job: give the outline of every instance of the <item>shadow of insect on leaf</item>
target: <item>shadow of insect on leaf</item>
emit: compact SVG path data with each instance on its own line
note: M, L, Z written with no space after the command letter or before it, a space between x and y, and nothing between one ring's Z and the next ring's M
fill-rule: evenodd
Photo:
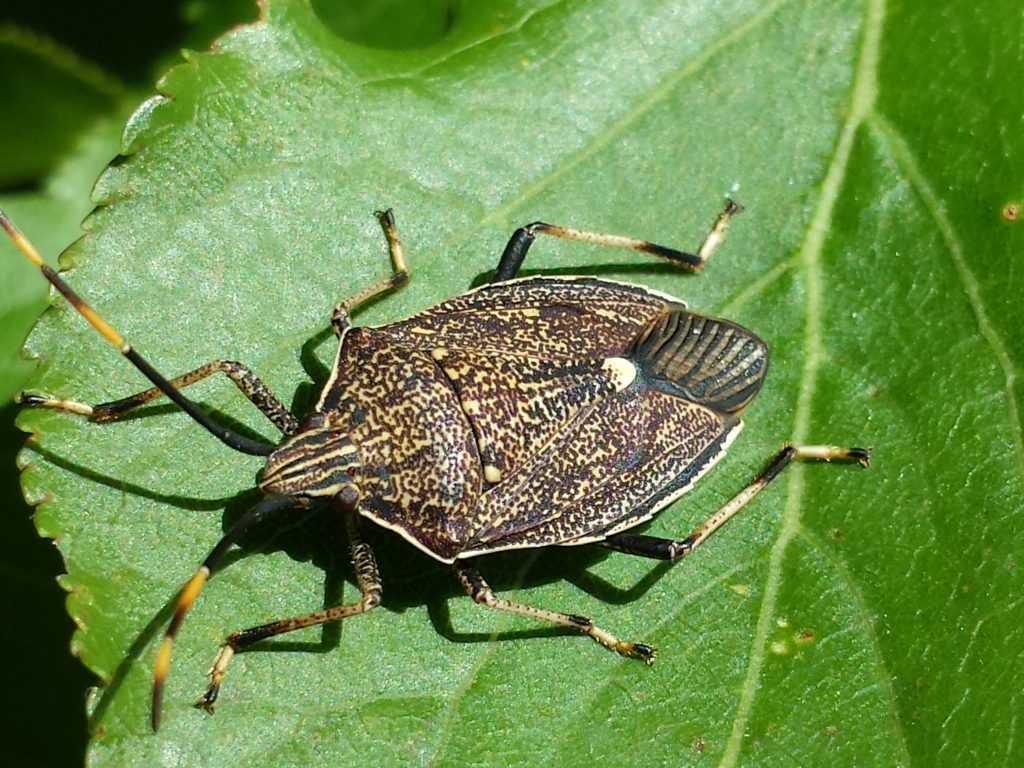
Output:
M592 265L587 267L586 274L598 277L605 275L641 275L647 280L651 280L653 276L678 274L679 268L665 264L647 262L645 263L612 263L600 265ZM581 271L578 267L564 267L560 268L532 269L527 273L525 269L523 274L554 277L562 276L569 277L578 276ZM470 283L470 288L477 288L491 282L495 274L493 269L479 274Z
M210 499L205 499L178 494L162 494L137 484L102 473L54 453L35 444L30 437L29 442L32 451L53 465L94 483L131 495L147 499L170 506L191 511L209 511L222 510L232 505L250 503L255 496L251 488L234 495Z
M554 583L566 582L600 602L615 605L627 604L640 598L673 566L671 562L660 562L652 568L646 568L643 576L630 587L621 588L589 572L590 567L609 556L610 551L587 547L568 547L526 552L518 551L488 556L489 581L494 588L503 593L526 590ZM571 628L548 627L500 632L462 632L452 623L449 600L461 598L464 591L447 589L440 584L428 594L427 607L432 624L439 635L453 642L471 643L561 636L575 634Z

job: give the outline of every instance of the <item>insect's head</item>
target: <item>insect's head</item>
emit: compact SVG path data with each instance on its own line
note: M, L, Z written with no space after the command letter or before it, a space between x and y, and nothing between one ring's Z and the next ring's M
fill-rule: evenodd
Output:
M304 420L300 431L283 442L269 455L266 464L258 475L257 482L260 489L269 494L293 497L334 497L355 485L354 476L360 465L358 451L345 432L327 424L322 414L314 413Z

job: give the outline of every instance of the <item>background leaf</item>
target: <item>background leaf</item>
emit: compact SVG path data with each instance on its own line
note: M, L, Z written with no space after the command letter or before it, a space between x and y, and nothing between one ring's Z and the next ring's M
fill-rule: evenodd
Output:
M306 405L334 350L324 331L332 302L387 271L373 209L394 206L415 278L410 286L359 314L360 323L385 322L463 290L492 267L511 229L536 217L694 247L729 192L748 207L710 267L697 279L624 254L559 243L538 244L532 268L584 270L650 284L751 327L770 343L775 361L765 390L748 413L746 432L723 466L648 529L658 535L681 534L745 483L783 439L869 444L877 451L874 468L798 466L692 560L670 570L622 556L577 550L499 555L480 564L496 588L518 600L588 613L616 632L660 645L660 660L652 669L471 604L441 568L382 531L374 534L385 581L384 609L341 626L289 637L236 660L213 719L187 709L214 650L228 630L353 596L344 543L328 513L253 532L239 558L212 580L176 644L164 727L156 737L146 731L151 643L167 618L160 611L226 525L249 503L257 460L233 455L169 407L114 425L91 425L54 413L25 413L20 424L34 433L22 480L43 535L58 536L82 660L108 684L92 698L93 764L576 764L640 753L652 763L688 763L713 754L721 763L1016 763L1022 644L1018 535L1024 468L1020 410L1021 234L1003 206L1021 199L1021 95L1012 85L1024 20L1007 1L976 9L890 7L883 2L807 3L512 3L458 6L446 36L417 50L385 51L340 37L303 3L271 0L261 21L222 37L211 54L190 54L128 123L120 161L98 183L88 236L68 255L72 280L140 350L171 374L220 356L244 360L287 400ZM45 315L28 346L43 362L33 388L94 402L122 396L144 384L66 305ZM274 432L223 382L206 382L193 393L208 407L270 439Z
M181 23L167 23L167 18L182 18L180 3L170 0L147 5L147 29L140 29L136 4L122 0L103 0L88 4L51 0L46 3L5 3L0 10L0 87L5 107L0 113L0 206L33 235L37 246L50 263L81 234L80 222L92 207L88 195L97 176L117 152L123 123L144 95L125 83L151 82L160 60L178 56L175 44L206 46L227 25L255 17L255 9L244 2L187 2L187 34L181 35ZM7 586L1 602L7 620L0 627L0 651L13 662L0 668L0 688L6 691L32 691L32 695L8 697L2 707L5 726L4 755L9 762L22 766L81 765L88 735L83 700L85 688L94 677L67 652L73 626L64 606L66 593L54 579L65 570L53 541L39 538L19 486L15 457L26 437L13 425L17 407L10 399L35 367L18 353L31 324L46 305L46 287L35 270L3 240L0 251L0 401L8 403L0 408L0 488L5 514L0 517L0 567Z

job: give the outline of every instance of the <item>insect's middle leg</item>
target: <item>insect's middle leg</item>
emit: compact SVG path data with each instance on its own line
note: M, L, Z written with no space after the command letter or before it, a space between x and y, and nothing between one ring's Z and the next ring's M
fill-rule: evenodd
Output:
M350 312L361 304L389 290L402 286L408 282L409 276L404 257L404 249L397 232L393 211L389 210L375 212L386 237L392 266L392 274L375 282L336 304L332 316L332 324L336 334L340 337L344 330L350 326Z
M661 257L682 268L694 271L700 269L723 239L731 217L743 210L740 206L729 199L696 254L677 250L643 240L591 231L574 229L541 222L534 222L516 230L505 247L492 281L496 283L512 279L516 277L536 236L542 234L605 246L631 249Z
M630 554L662 560L675 560L685 557L735 515L788 466L795 459L826 461L856 461L867 467L869 460L869 450L862 448L842 448L834 446L787 446L780 450L750 484L684 538L680 540L670 540L652 536L624 533L614 535L599 543L600 546Z
M590 618L574 614L569 614L527 605L498 597L475 568L461 561L456 561L453 567L458 578L466 591L478 604L512 613L542 620L578 631L591 637L602 645L623 655L643 660L649 664L653 662L655 655L655 647L646 644L624 641L595 625Z
M224 373L260 411L286 435L291 435L298 431L299 422L257 376L247 366L234 361L216 360L168 381L174 388L179 390L218 372ZM91 406L77 401L44 397L39 395L24 393L20 396L21 404L33 407L43 407L78 414L97 422L113 421L126 413L165 395L159 387L153 387L136 394L114 401Z
M235 654L262 640L299 629L339 620L367 612L379 605L382 597L382 588L376 559L372 550L362 537L359 530L357 514L346 511L345 517L360 596L359 600L351 603L333 606L320 610L233 632L226 638L209 671L210 682L206 692L194 705L212 712L219 693L221 683L229 663Z

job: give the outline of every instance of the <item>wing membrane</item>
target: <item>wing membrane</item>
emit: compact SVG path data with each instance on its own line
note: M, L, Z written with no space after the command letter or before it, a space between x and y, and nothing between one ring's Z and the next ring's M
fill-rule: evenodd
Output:
M684 491L715 462L740 426L739 420L640 384L585 409L543 449L513 475L481 496L478 518L486 521L459 556L466 557L486 552L548 544L575 544L602 539L611 532L640 523Z
M684 397L722 412L737 413L759 392L767 370L768 354L766 345L751 332L731 322L684 311L669 311L655 318L639 337L630 351L630 357L641 365L652 381L667 383Z

